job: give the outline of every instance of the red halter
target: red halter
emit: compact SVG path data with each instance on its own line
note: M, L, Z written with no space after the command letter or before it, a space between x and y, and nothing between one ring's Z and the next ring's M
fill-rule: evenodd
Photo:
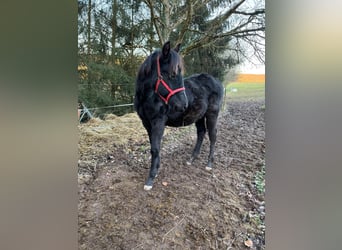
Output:
M160 71L159 56L157 58L157 67L158 79L156 83L155 91L163 101L167 104L168 104L168 102L171 97L172 96L177 93L185 90L185 88L184 87L178 88L174 90L171 89L168 85L163 79ZM161 83L166 88L169 93L165 99L161 94L158 93L158 88L160 84Z

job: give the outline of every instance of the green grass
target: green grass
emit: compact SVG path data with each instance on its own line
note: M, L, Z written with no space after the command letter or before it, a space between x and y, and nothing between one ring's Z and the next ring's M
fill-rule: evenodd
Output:
M263 165L260 170L259 172L258 170L255 176L255 184L258 191L260 193L264 194L265 192L265 165Z
M265 97L265 83L249 83L233 82L226 85L226 98L229 100L246 100L250 99L257 100L264 99Z

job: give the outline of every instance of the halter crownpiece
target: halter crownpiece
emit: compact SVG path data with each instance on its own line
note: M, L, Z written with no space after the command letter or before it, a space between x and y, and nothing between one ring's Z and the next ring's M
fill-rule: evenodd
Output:
M172 96L177 93L185 90L185 87L178 88L174 90L172 90L169 86L164 80L161 74L160 69L159 59L159 55L158 54L157 61L157 69L158 79L156 83L155 91L159 96L165 103L166 104L168 104L168 102L171 97ZM161 95L158 91L158 86L159 88L160 83L164 86L169 93L166 98Z

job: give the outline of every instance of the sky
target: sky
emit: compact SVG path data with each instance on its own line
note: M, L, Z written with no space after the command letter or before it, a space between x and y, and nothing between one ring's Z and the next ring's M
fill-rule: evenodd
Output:
M260 62L254 54L254 48L247 44L245 44L246 48L245 54L250 59L248 60L247 60L236 68L238 73L251 74L265 74L265 63ZM247 8L265 8L265 1L263 0L247 0L244 6ZM259 41L259 42L264 44L264 40Z
M237 67L237 72L247 74L265 74L265 64L260 64L253 65L253 64L249 62L245 62Z

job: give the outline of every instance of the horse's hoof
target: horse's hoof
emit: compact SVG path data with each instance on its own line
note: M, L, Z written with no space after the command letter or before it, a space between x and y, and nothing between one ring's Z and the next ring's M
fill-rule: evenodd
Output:
M188 165L192 165L192 162L190 161L186 161L187 166Z
M144 185L144 190L148 190L147 191L152 189L152 185Z
M207 171L211 171L212 169L212 167L207 167L209 166L205 167L205 168Z

